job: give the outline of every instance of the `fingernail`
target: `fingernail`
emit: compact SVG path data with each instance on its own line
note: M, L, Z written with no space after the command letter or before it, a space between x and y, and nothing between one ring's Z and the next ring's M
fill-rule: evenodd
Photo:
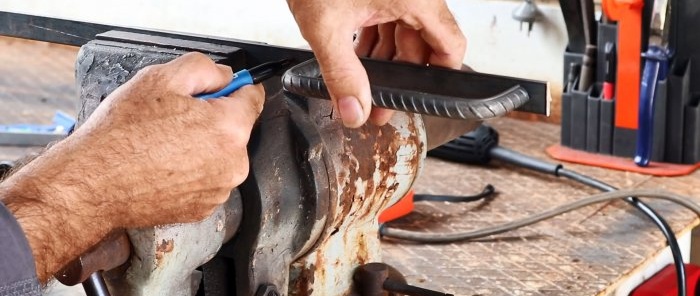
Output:
M338 102L338 108L343 122L345 126L350 127L359 127L361 124L364 117L362 108L357 98L351 96L341 98Z

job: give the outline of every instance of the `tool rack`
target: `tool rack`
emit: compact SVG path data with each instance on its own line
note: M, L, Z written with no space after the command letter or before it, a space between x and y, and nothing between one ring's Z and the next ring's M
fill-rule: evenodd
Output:
M654 125L652 161L677 164L697 164L700 160L700 71L692 69L700 66L700 33L696 32L700 27L700 1L692 0L677 0L672 11L673 24L671 28L670 38L674 47L673 61L670 65L668 79L659 82L656 92L656 101L654 111ZM605 70L604 43L613 42L619 52L618 24L597 22L597 50L595 83L584 92L576 90L576 85L570 89L565 86L562 96L562 116L561 145L572 149L603 155L614 155L631 159L635 153L635 145L637 136L639 91L633 96L618 98L621 87L632 87L628 85L617 85L613 100L603 100L601 91ZM583 63L583 54L570 52L568 48L564 55L564 80L566 83L571 63ZM650 8L654 1L645 0L642 18L642 36L645 36L649 22ZM639 56L641 66L641 53L646 50L645 37L642 37L642 46Z

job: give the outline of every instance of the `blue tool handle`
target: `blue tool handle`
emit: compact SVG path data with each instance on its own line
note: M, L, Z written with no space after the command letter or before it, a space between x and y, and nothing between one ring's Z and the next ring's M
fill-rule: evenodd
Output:
M248 85L254 84L253 79L249 71L244 69L235 73L230 83L220 90L214 93L202 94L195 97L205 100L221 98L229 95L243 86Z
M656 94L656 87L659 81L666 79L668 68L668 63L669 55L668 50L657 46L649 46L647 52L643 54L645 61L641 84L639 106L637 140L634 161L638 166L644 167L648 166L651 158L653 143L654 113L654 109Z

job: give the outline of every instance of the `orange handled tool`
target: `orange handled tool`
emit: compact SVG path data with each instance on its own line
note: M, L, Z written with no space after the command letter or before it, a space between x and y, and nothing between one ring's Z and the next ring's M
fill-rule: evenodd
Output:
M603 11L609 19L613 20L618 22L618 54L617 59L618 63L617 70L617 95L615 109L615 126L619 128L638 129L639 94L640 92L640 67L641 63L642 15L644 0L603 0L602 5Z

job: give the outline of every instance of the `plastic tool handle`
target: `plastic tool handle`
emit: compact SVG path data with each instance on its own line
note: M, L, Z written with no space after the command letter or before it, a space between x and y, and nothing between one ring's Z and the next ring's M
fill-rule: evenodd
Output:
M651 156L653 143L654 111L654 107L656 94L655 93L658 82L666 79L668 68L669 53L666 49L656 46L650 45L648 50L643 55L645 62L641 84L638 121L637 140L634 162L639 166L645 167L649 164Z
M645 0L603 0L602 5L604 12L611 20L618 21L617 62L615 116L615 127L620 128L633 129L637 129L638 121L638 111L640 84L640 54L642 51L641 43L642 39L642 13Z
M213 99L224 97L229 95L240 88L246 85L250 85L254 83L251 75L248 70L242 70L234 73L233 78L229 84L217 92L199 95L196 97L204 100Z
M513 86L494 96L482 98L464 98L447 96L381 86L371 85L373 106L396 110L435 116L460 119L472 119L479 120L501 116L525 104L530 98L528 92L520 85ZM325 99L331 99L323 79L320 76L317 60L313 59L290 68L284 75L282 81L284 89L297 95Z

